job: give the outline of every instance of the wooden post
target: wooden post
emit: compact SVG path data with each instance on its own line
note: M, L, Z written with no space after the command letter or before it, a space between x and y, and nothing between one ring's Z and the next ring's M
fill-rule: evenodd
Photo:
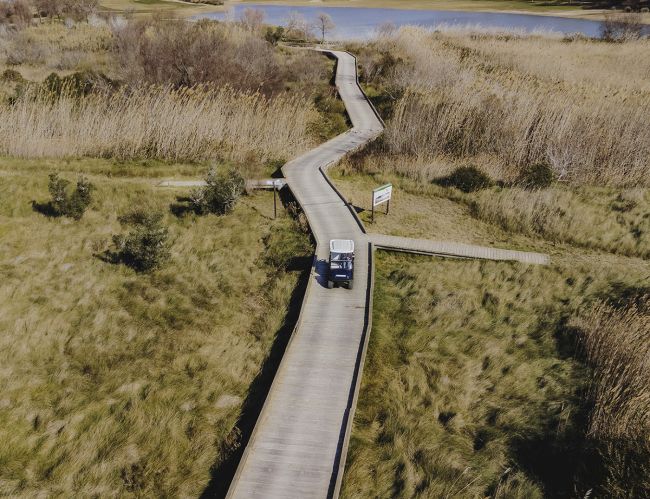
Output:
M374 200L374 195L375 194L371 195L371 207L372 205L371 212L371 223L374 223L374 215L375 211Z
M274 197L273 195L274 215L274 219L276 219L277 215L277 202L276 198L277 196L276 191L277 191L275 183L274 182L273 189Z
M384 214L388 215L389 214L390 198L387 202L386 209L386 213Z

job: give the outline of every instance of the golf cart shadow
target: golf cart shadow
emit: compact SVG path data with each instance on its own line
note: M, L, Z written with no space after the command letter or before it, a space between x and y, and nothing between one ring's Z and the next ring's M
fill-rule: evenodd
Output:
M328 282L329 264L327 260L323 259L318 259L315 264L315 269L316 279L320 286L327 288L328 286Z

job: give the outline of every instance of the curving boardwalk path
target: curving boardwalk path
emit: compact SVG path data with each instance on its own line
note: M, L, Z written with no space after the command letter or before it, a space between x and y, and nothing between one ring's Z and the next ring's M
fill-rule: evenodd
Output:
M239 465L228 494L232 498L321 498L336 495L340 462L348 419L352 405L352 396L366 322L369 242L344 202L332 188L320 170L338 161L347 153L375 138L384 129L357 83L355 58L344 52L330 52L338 59L336 83L353 125L352 129L286 164L282 169L288 184L305 213L317 242L316 254L317 262L305 296L298 325L287 348L250 440ZM355 240L355 286L353 290L338 288L329 290L320 275L324 270L323 263L328 257L328 241L335 238Z
M227 497L240 499L259 498L306 499L338 496L349 435L349 426L354 410L369 328L372 296L372 261L373 244L380 248L443 256L516 260L531 263L547 263L547 256L473 246L377 235L367 235L353 213L331 185L323 172L346 154L373 139L381 133L383 126L356 81L356 60L347 52L327 51L338 59L336 83L353 125L352 129L286 164L282 169L288 185L305 212L317 243L316 261L306 293L297 326L288 345L260 415L232 482ZM326 288L326 270L330 238L355 240L355 285L353 290Z

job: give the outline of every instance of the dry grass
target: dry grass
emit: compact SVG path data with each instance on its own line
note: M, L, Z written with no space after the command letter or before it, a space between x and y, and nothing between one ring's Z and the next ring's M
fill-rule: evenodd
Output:
M605 267L599 258L554 257L551 268L489 262L471 262L400 256L379 252L373 327L345 477L343 497L581 497L604 477L587 466L594 457L588 449L582 396L588 386L589 370L571 354L576 338L564 320L591 297L603 293L613 280L640 283L639 269L624 258L613 259ZM645 377L633 385L641 387Z
M562 185L539 191L495 187L470 194L394 174L381 165L372 175L356 175L354 161L333 172L337 185L356 205L368 209L371 188L391 181L395 188L389 216L379 213L369 231L546 252L552 255L550 268L491 263L457 262L379 254L372 336L344 483L344 497L392 496L417 497L540 497L582 496L592 488L605 497L642 497L647 484L647 406L648 318L639 311L613 311L605 305L594 306L594 299L619 296L613 283L625 282L632 286L642 286L650 271L648 260L620 255L647 255L647 189L573 188ZM581 338L588 353L586 361L576 347ZM630 237L637 223L641 239ZM369 210L360 215L368 223Z
M558 185L539 190L495 187L467 194L460 191L390 173L388 165L377 170L371 175L358 175L348 162L333 173L339 186L348 199L365 210L360 216L366 221L370 220L369 194L373 188L390 182L396 187L389 217L378 212L375 225L368 225L369 231L399 235L480 244L485 241L505 247L534 248L543 239L549 247L540 249L545 252L553 251L550 242L624 255L645 258L650 257L650 194L647 188L622 189L597 187L573 187Z
M587 360L594 370L590 388L590 395L593 405L590 415L588 431L590 438L596 442L606 464L605 496L614 497L642 497L650 488L650 370L648 366L650 359L650 300L646 290L646 296L639 296L639 303L616 308L605 302L598 303L573 319L569 324L578 329Z
M41 80L54 71L64 74L74 71L91 70L105 72L110 75L114 74L116 68L111 54L112 40L111 29L104 23L95 24L79 23L68 29L63 23L47 22L16 32L7 32L0 35L0 71L9 67L18 71L28 80Z
M122 165L103 160L60 162L2 160L0 164L0 343L0 494L13 497L57 496L156 497L197 497L209 481L211 465L220 461L237 441L232 432L250 383L261 366L282 323L297 279L297 272L281 272L265 263L265 257L278 246L290 257L292 248L310 252L308 243L288 217L270 220L273 205L270 192L244 198L232 215L176 218L169 213L169 204L182 192L153 187L159 180L137 177L138 171L150 176L153 168L166 175L177 168L170 165ZM122 232L117 216L142 205L164 209L173 244L170 265L151 275L137 274L123 266L112 265L93 256L104 249L112 234ZM77 172L85 172L97 187L94 203L80 222L47 218L31 209L30 200L47 200L47 171L56 170L73 181ZM200 167L184 165L183 172L196 176Z
M436 33L414 28L402 28L395 37L383 37L372 50L389 51L397 63L384 75L366 83L385 86L395 97L404 94L395 101L393 117L389 120L384 142L386 152L427 160L443 155L466 159L481 155L498 165L503 180L513 180L525 166L535 162L548 162L558 175L576 184L589 184L634 186L650 184L650 137L645 118L650 112L650 91L646 76L650 70L647 61L638 62L636 54L647 50L650 40L615 45L583 40L567 41L555 38L472 33L464 31L446 30ZM532 61L530 53L540 54Z
M204 87L176 90L159 87L147 87L132 91L121 91L110 95L100 94L79 99L68 97L52 100L45 95L26 95L13 105L0 106L0 153L23 158L87 156L112 157L123 159L140 158L199 161L218 157L241 160L256 156L265 160L290 157L308 148L313 143L307 132L308 123L317 117L313 107L306 97L281 96L270 100L258 94L236 92L227 88L213 89Z

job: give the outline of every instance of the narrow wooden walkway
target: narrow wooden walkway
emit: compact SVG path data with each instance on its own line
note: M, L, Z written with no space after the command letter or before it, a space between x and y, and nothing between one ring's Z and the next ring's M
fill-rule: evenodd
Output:
M331 186L323 173L328 166L337 162L346 154L373 139L382 131L383 126L356 81L356 60L346 52L331 52L338 59L336 85L353 124L353 128L286 164L282 169L289 187L304 210L317 243L315 264L303 303L297 327L290 340L262 410L229 489L228 497L245 499L256 498L301 499L337 496L346 450L346 443L362 361L361 357L368 327L370 265L372 256L367 238L344 201ZM330 239L351 239L355 241L355 285L353 290L326 288L326 265Z
M524 261L528 263L546 263L543 255L461 245L366 234L362 224L355 217L350 207L326 176L325 170L345 155L377 137L384 126L357 83L355 58L348 53L331 51L337 59L336 85L353 124L353 128L286 164L283 170L287 183L305 213L317 243L315 262L298 323L285 352L262 410L229 489L228 498L299 499L337 497L345 461L351 422L354 412L371 320L372 297L373 241L377 247L435 255ZM352 239L355 243L355 285L353 290L326 288L328 247L330 239Z
M550 262L549 256L545 254L502 249L480 246L451 242L419 239L379 234L368 234L369 238L376 248L381 249L427 255L447 257L483 259L502 261L516 261L529 264L538 264L545 265Z

